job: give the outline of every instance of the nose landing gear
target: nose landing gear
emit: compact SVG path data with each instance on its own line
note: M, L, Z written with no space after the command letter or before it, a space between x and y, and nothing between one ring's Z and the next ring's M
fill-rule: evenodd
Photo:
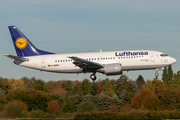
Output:
M94 72L93 74L90 75L90 77L94 82L96 80L96 76Z
M155 77L157 78L159 75L159 74L156 69Z

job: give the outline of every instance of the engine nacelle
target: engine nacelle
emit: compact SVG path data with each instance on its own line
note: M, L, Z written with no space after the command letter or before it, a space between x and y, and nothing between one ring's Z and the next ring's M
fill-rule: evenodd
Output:
M115 64L106 64L105 63L104 68L98 69L97 72L100 72L107 75L107 76L112 75L121 75L122 73L122 69L121 64L117 63L113 63Z

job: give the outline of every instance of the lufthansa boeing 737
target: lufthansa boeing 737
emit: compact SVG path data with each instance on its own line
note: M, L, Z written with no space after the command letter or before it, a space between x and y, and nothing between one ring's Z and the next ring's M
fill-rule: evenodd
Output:
M60 54L56 54L54 53L41 50L35 47L21 31L15 26L9 26L9 29L12 39L17 55L18 56L10 55L4 55L12 59L15 64L18 65L42 71L54 72L59 73L78 73L76 74L83 73L93 73L90 77L93 81L96 80L96 72L102 73L108 76L111 75L121 75L123 71L140 70L144 70L155 69L156 71L156 76L158 76L157 70L163 69L165 67L174 64L176 61L176 59L169 56L168 55L161 52L149 50L129 50L121 51L101 52L103 51L98 52L82 53Z

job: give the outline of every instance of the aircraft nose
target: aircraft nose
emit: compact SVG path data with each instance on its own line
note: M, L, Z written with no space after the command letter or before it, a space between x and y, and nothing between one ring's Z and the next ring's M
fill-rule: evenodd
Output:
M172 64L176 63L177 60L175 58L171 58L171 60Z

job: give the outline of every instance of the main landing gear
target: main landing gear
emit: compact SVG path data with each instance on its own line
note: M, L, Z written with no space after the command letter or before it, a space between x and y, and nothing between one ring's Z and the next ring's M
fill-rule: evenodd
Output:
M96 76L94 72L93 74L90 75L90 77L94 82L96 80Z

